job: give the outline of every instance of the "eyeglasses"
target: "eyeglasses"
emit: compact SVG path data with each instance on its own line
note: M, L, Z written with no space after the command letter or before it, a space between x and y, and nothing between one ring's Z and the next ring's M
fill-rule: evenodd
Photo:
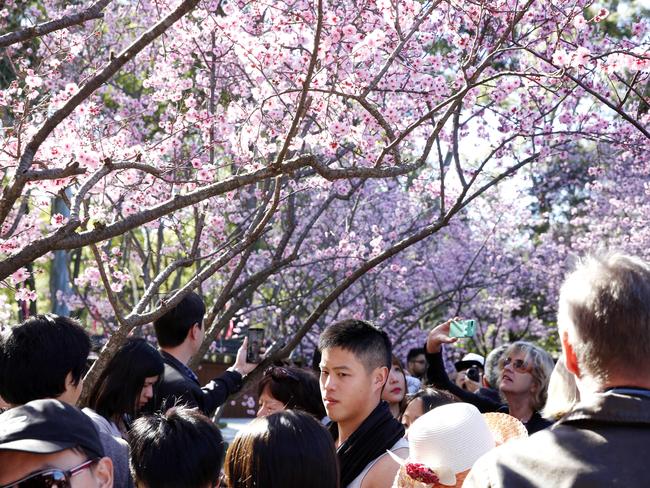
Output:
M289 379L297 382L299 379L297 375L291 371L286 368L277 366L272 366L267 368L264 372L264 376L271 376L273 379L281 381L282 380Z
M530 373L531 369L527 361L520 359L513 359L509 357L503 360L502 367L504 368L510 364L513 370L519 373Z
M0 486L0 488L71 488L71 479L78 474L89 468L93 463L97 462L99 458L88 460L81 464L68 470L54 469L48 469L34 473L10 484Z

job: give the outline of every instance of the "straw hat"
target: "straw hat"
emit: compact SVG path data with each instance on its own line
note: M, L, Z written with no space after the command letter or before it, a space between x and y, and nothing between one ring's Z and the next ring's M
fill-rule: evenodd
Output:
M435 408L417 419L411 426L408 433L409 445L409 457L406 461L393 456L401 466L394 488L427 488L439 486L460 487L465 477L478 458L492 449L510 439L528 437L525 427L518 419L503 413L490 413L482 415L475 406L465 403L453 403Z

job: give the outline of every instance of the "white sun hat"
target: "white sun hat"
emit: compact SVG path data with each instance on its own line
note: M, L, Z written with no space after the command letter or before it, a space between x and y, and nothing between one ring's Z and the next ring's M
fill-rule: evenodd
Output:
M479 458L493 448L512 438L526 437L527 433L524 425L512 416L500 413L481 414L475 406L465 403L452 403L435 408L418 418L408 430L409 456L407 460L397 460L402 466L398 477L400 481L397 486L401 487L450 486L460 486L468 471ZM416 483L407 476L408 467L421 465L434 473L437 480L436 484Z

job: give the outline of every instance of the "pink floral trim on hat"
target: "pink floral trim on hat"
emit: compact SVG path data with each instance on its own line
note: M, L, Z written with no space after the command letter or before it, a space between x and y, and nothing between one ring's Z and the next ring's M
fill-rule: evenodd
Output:
M439 478L433 470L420 463L407 463L405 466L406 474L414 480L420 482L430 484L436 484L439 482Z

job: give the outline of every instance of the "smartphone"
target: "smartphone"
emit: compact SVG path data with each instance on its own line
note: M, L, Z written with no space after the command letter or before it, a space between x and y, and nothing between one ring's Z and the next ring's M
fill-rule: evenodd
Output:
M256 327L252 327L248 329L247 337L248 341L246 361L250 363L259 363L261 359L260 349L263 347L264 337L265 332L263 328Z
M459 320L457 321L452 321L450 326L450 330L449 337L454 337L461 338L470 337L474 336L475 332L475 320Z

